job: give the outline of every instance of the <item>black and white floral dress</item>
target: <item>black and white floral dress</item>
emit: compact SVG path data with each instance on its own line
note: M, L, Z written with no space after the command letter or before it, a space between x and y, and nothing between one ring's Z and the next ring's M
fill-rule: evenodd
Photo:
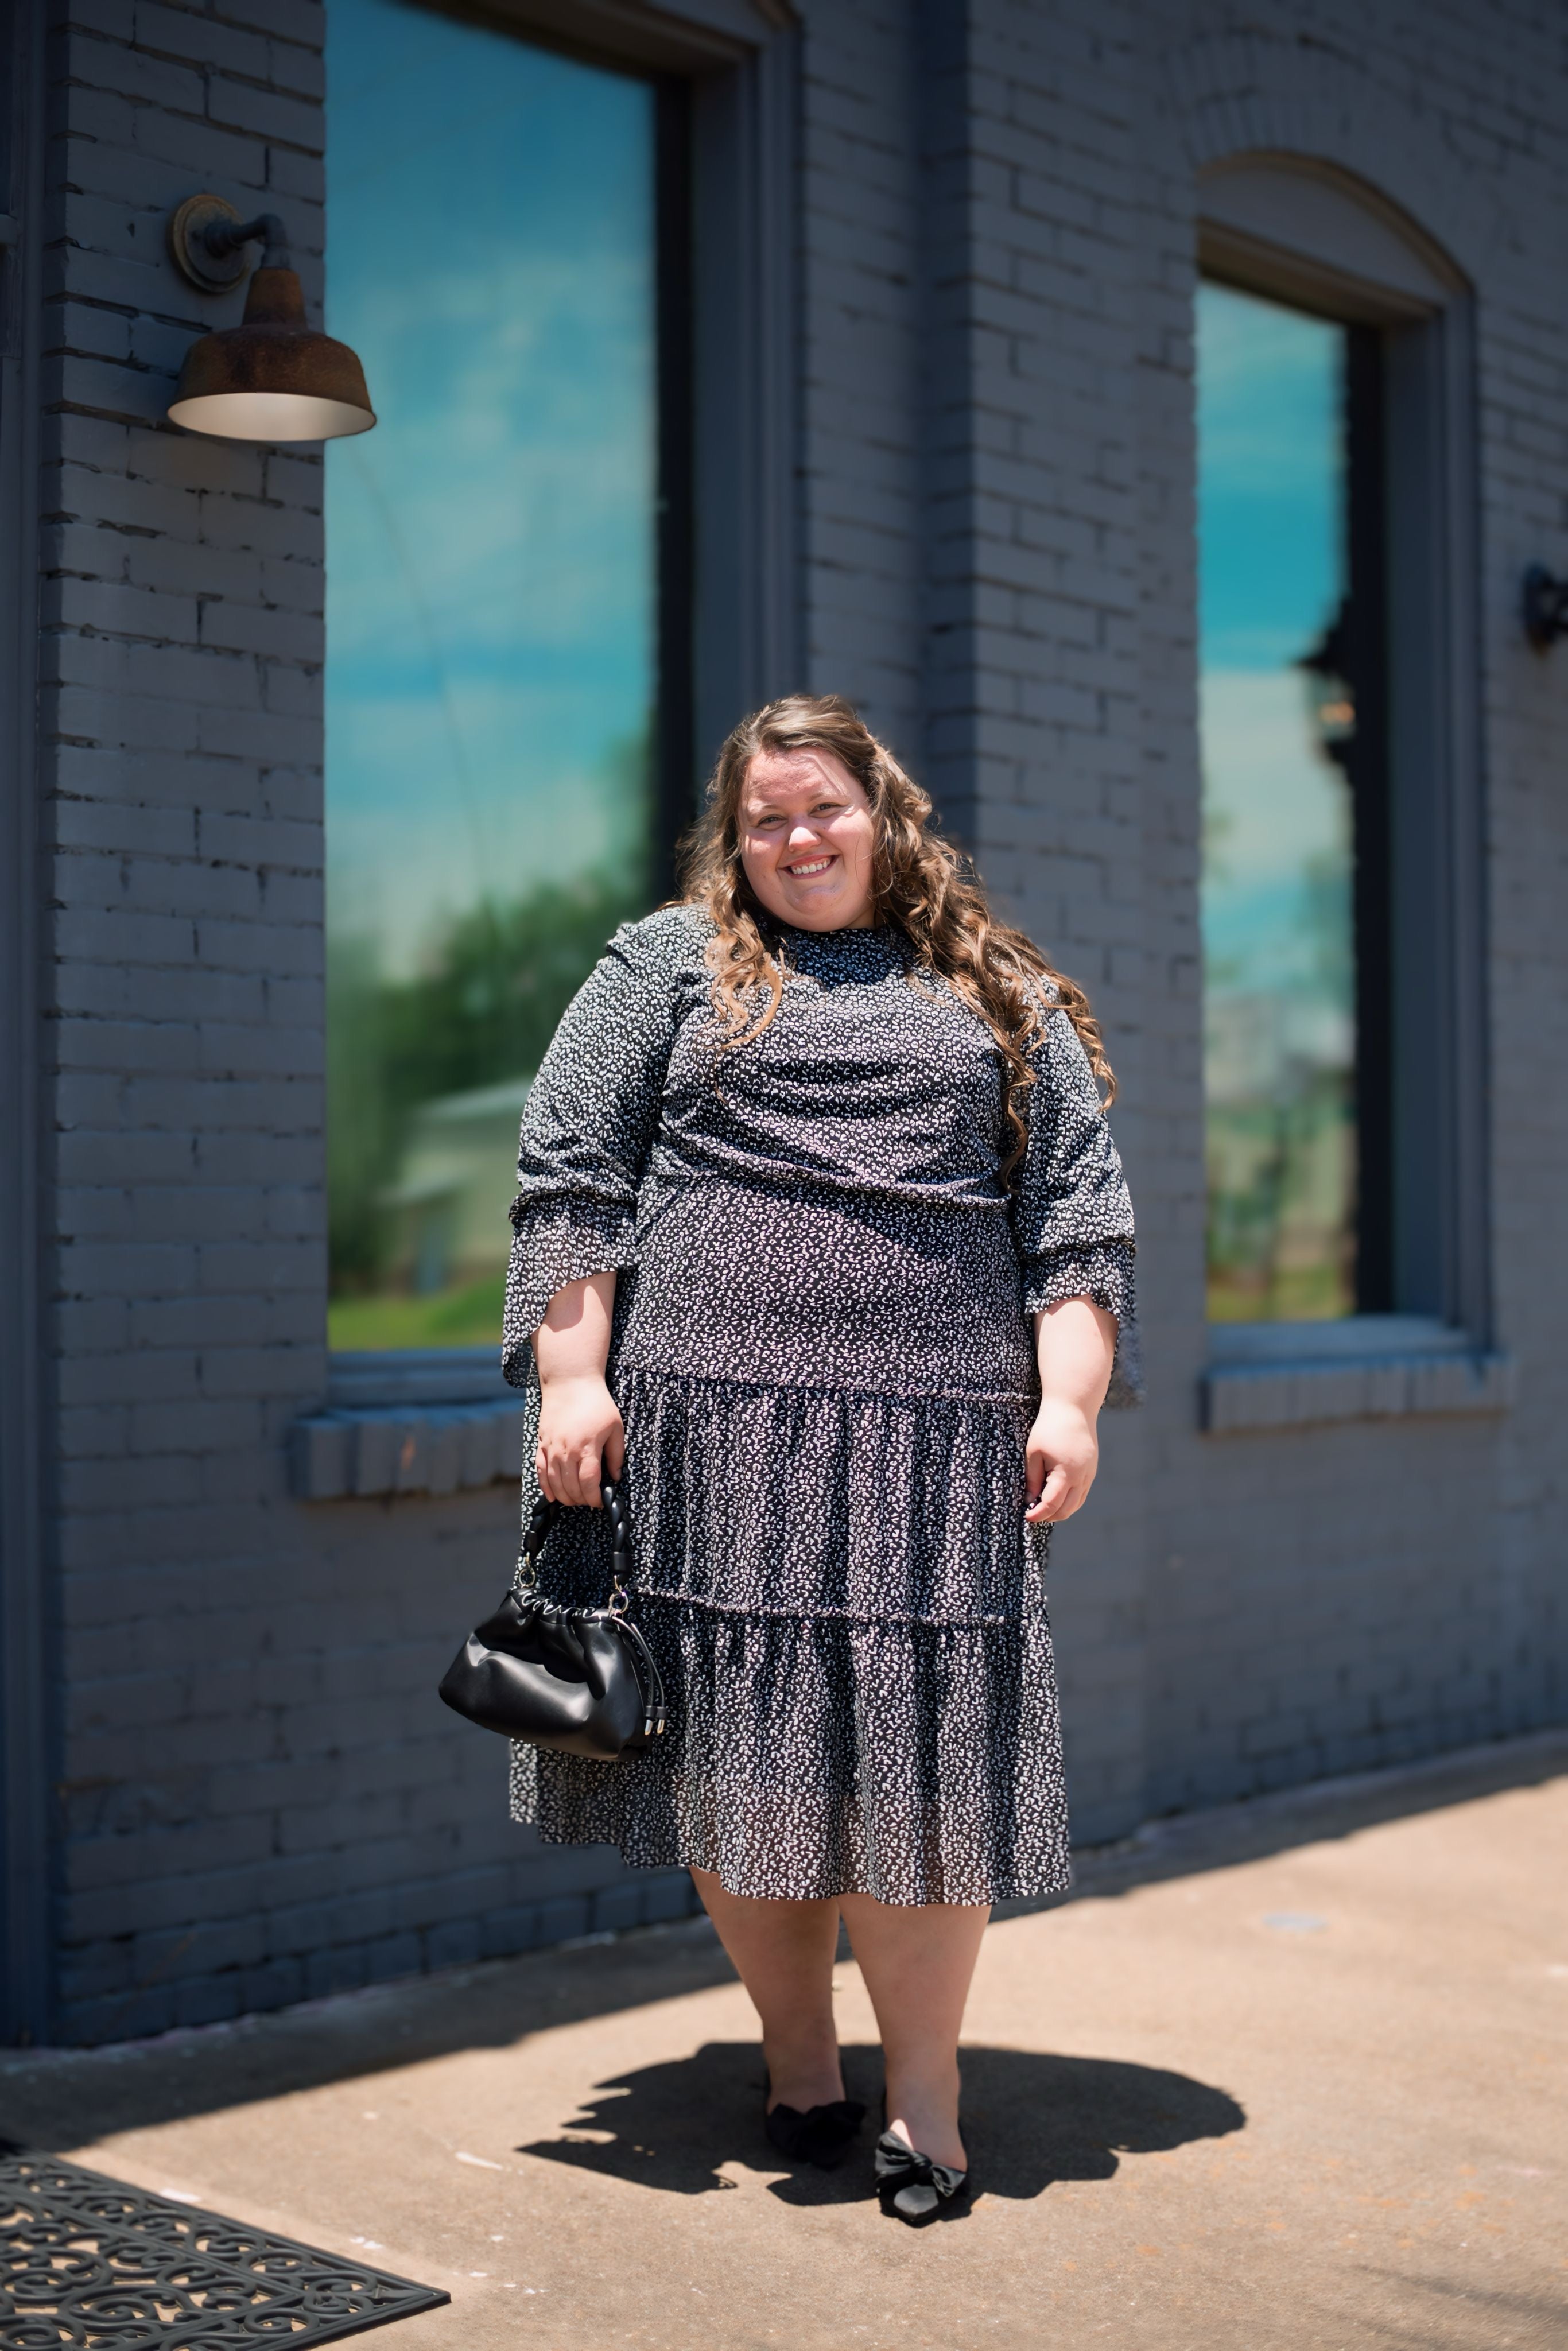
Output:
M664 1741L611 1763L515 1747L512 1810L554 1843L612 1843L634 1865L700 1865L740 1895L801 1899L861 1889L889 1904L973 1903L1052 1892L1068 1883L1068 1844L1053 1666L1043 1591L1046 1533L1025 1527L1025 1444L1038 1396L1030 1315L1055 1300L1086 1294L1130 1326L1133 1227L1128 1196L1082 1047L1065 1015L1052 1014L1037 1052L1027 1157L1012 1194L1002 1184L1001 1060L987 1029L947 987L913 971L907 942L894 929L780 934L788 983L776 1019L755 1043L718 1050L703 914L680 905L622 927L567 1012L530 1092L523 1121L505 1338L507 1376L536 1394L528 1340L556 1290L601 1269L620 1273L608 1380L624 1419L638 1619L669 1682L673 1719ZM541 1581L556 1599L597 1604L608 1586L604 1514L571 1510L547 1545ZM531 1433L526 1444L525 1511L534 1500Z

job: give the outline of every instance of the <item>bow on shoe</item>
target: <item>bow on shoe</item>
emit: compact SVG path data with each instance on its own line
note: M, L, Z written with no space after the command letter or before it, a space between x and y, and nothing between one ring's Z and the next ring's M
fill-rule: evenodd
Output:
M879 2193L891 2200L892 2209L904 2220L918 2223L933 2218L943 2201L949 2201L967 2192L969 2172L941 2165L914 2148L896 2130L887 2129L879 2137L874 2153L874 2170Z

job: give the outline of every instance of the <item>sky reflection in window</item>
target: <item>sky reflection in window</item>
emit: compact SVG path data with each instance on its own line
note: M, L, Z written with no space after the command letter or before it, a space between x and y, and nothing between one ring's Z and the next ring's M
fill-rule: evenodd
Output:
M617 920L646 904L649 735L654 691L655 368L652 88L392 0L333 0L329 14L329 329L361 352L380 420L375 433L327 451L328 634L329 1100L332 1344L349 1346L481 1344L497 1337L518 1117L528 1081L558 1016Z
M1354 1012L1352 809L1347 779L1332 749L1354 718L1343 686L1305 664L1338 613L1345 588L1344 329L1219 286L1203 286L1198 299L1200 623L1208 1314L1212 1320L1317 1320L1354 1311Z

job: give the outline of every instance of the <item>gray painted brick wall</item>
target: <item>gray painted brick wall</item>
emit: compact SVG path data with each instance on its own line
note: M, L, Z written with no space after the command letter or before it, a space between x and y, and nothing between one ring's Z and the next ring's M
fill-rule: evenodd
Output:
M1096 995L1125 1092L1116 1121L1140 1204L1149 1406L1111 1420L1093 1510L1059 1536L1051 1576L1079 1835L1114 1834L1145 1815L1557 1719L1564 1709L1561 1171L1564 1162L1568 658L1531 655L1514 618L1524 562L1568 563L1568 300L1556 245L1568 155L1568 80L1557 32L1539 8L1480 0L1414 17L1393 0L1277 0L1242 19L1220 0L812 1L802 47L800 201L803 595L810 682L850 692L925 774L1009 906ZM548 1852L505 1823L500 1750L440 1714L430 1689L460 1626L504 1578L516 1520L510 1491L304 1506L287 1489L286 1431L322 1398L321 467L316 459L182 436L160 420L188 339L239 308L186 292L162 242L172 204L202 185L283 213L314 296L322 256L321 9L309 0L231 0L200 10L129 0L68 0L54 54L45 557L57 1578L64 1645L59 2036L83 2042L156 2030L685 1908L684 1880L627 1874L602 1850ZM1449 246L1478 296L1496 1334L1521 1366L1510 1413L1204 1438L1194 1405L1204 1356L1190 334L1196 169L1220 154L1275 146L1318 153L1382 185Z
M1417 1420L1218 1441L1201 1439L1184 1407L1197 1349L1197 1249L1149 1259L1150 1281L1172 1285L1150 1352L1167 1365L1148 1416L1166 1506L1153 1518L1146 1583L1150 1806L1190 1802L1493 1735L1560 1715L1564 1705L1563 1540L1548 1517L1563 1472L1547 1425L1563 1410L1563 1372L1552 1332L1568 1301L1568 1256L1544 1219L1533 1248L1506 1204L1533 1194L1563 1150L1561 1088L1538 1082L1560 1053L1565 972L1560 919L1523 923L1503 898L1550 769L1541 733L1521 758L1516 731L1568 707L1568 674L1531 653L1518 626L1518 580L1528 559L1563 560L1563 510L1550 525L1539 494L1568 427L1562 343L1568 317L1546 227L1566 193L1568 87L1533 13L1488 4L1413 20L1392 7L1291 6L1243 31L1223 12L1169 5L1143 12L1158 69L1150 75L1142 141L1151 218L1165 247L1144 364L1163 464L1152 465L1147 631L1167 639L1152 667L1186 696L1192 622L1169 533L1189 531L1190 396L1169 371L1190 281L1194 171L1224 153L1280 148L1320 155L1382 189L1442 242L1476 288L1481 394L1477 449L1482 538L1480 664L1490 879L1494 1335L1519 1362L1518 1404L1507 1416ZM1189 1235L1199 1228L1201 1168L1193 1106L1198 1039L1190 875L1197 856L1191 730L1146 699L1147 758L1181 846L1183 890L1164 894L1170 988L1150 992L1169 1043L1145 1066L1167 1102L1166 1150L1140 1172L1142 1196ZM1537 833L1532 853L1563 874L1563 803L1556 795L1554 842ZM1536 358L1527 386L1497 381L1505 353L1522 343ZM1534 1506L1527 1539L1506 1499L1514 1479ZM1529 964L1526 988L1510 988L1499 956ZM1531 1070L1538 1091L1527 1124L1518 1116Z

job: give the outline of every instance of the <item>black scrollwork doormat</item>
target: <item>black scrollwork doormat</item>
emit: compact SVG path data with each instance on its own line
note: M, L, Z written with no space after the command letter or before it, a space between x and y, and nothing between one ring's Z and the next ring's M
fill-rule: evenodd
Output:
M48 2155L0 2141L0 2351L213 2351L277 2340L302 2351L446 2303L446 2294L206 2211L148 2193Z

